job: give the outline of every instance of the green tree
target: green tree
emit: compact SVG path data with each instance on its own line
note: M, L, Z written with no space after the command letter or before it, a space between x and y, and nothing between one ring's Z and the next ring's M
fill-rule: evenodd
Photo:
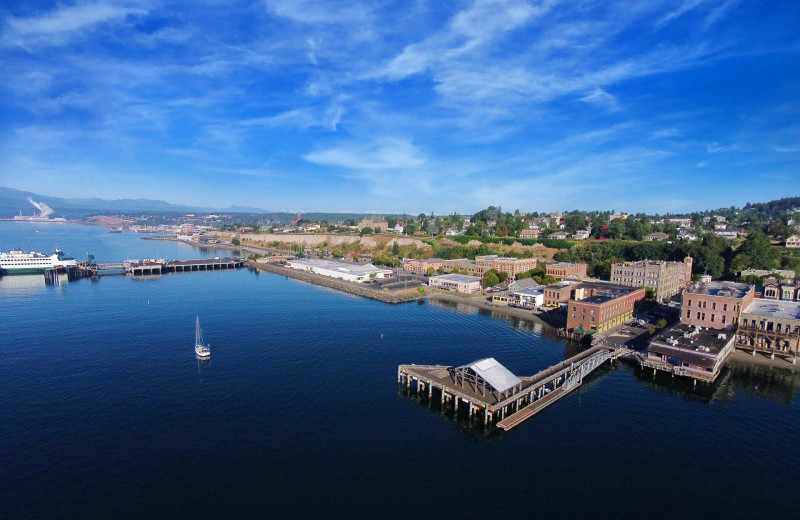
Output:
M441 275L445 273L445 271L444 267L440 266L437 270L437 272L440 276Z
M239 246L241 242L239 236L234 236L231 241L231 244L235 246Z
M739 271L747 268L760 269L775 269L778 265L778 257L776 251L771 245L769 239L765 234L758 230L753 229L749 232L748 236L742 244L732 262L732 271Z
M655 292L653 288L651 287L645 287L645 298L649 300L651 300L655 299Z
M500 283L499 277L492 271L489 271L484 274L482 282L484 288L489 288L494 286Z
M366 227L361 229L359 234L362 236L363 236L367 234L373 234L374 230L370 227Z
M430 276L434 275L435 271L436 270L432 267L429 267L427 270L427 275Z
M397 257L398 255L399 257L400 253L399 244L397 240L395 240L392 247L392 254Z

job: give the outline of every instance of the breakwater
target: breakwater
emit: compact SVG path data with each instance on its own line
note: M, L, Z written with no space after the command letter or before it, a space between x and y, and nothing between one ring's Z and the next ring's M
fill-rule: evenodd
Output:
M250 268L282 275L295 279L338 290L348 293L394 304L402 303L424 299L426 295L415 290L399 292L383 291L315 274L273 265L248 261L245 265Z

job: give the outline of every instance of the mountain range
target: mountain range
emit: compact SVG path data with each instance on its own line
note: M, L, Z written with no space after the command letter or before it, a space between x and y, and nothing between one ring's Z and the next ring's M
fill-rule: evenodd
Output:
M39 212L30 200L48 205L53 211L51 217L77 218L94 213L118 212L122 213L139 212L211 212L234 213L273 213L264 209L244 206L233 206L226 208L212 208L175 204L159 200L143 199L119 199L109 200L97 198L65 198L48 196L4 187L0 187L0 218L11 218L21 212L25 215L32 215Z

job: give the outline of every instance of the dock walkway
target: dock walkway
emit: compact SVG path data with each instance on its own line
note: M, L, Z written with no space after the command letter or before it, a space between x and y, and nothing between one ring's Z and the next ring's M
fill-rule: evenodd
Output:
M494 424L503 429L508 430L516 426L578 387L586 376L605 362L630 354L631 350L624 347L615 348L600 344L531 376L518 378L512 387L498 389L492 385L492 374L476 373L483 361L460 367L433 365L398 365L398 382L411 389L413 383L418 394L426 394L431 401L435 390L443 407L450 402L457 412L459 403L465 403L469 408L470 417L480 413L485 424ZM505 368L497 364L500 370L507 372ZM468 374L466 378L462 374Z

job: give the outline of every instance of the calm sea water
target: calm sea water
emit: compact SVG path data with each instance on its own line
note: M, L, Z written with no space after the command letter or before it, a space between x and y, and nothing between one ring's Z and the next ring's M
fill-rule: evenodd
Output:
M150 280L113 276L46 287L37 276L0 278L0 518L299 517L397 517L458 518L512 514L519 517L560 514L600 517L750 518L794 514L800 458L798 373L734 364L715 387L698 387L640 372L625 363L603 368L574 393L510 433L487 432L404 393L395 383L398 363L460 364L492 355L517 374L531 374L575 352L534 326L461 307L417 303L391 306L269 274L239 271L172 274ZM229 253L199 251L183 244L143 241L138 235L108 234L101 228L67 225L30 226L0 222L0 248L51 249L56 242L73 257L90 250L100 259L159 257L188 258ZM194 318L199 315L213 352L211 362L199 363L193 355Z

